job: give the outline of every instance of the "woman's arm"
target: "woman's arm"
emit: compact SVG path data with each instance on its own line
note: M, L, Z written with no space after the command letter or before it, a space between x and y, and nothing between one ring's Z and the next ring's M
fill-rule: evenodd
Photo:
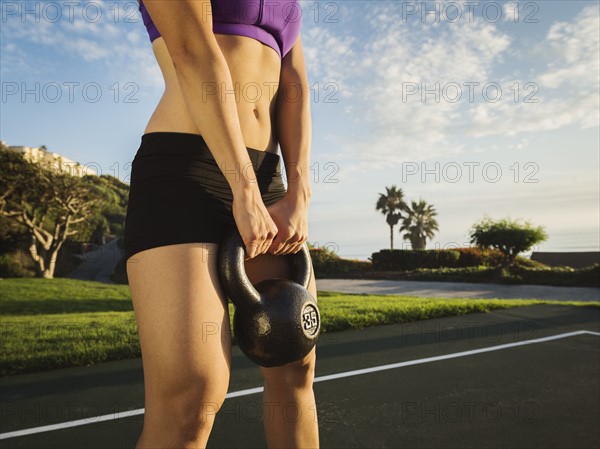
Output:
M299 195L307 199L311 197L310 174L310 151L312 134L310 106L310 95L302 47L301 39L299 35L297 41L282 61L277 102L276 125L276 131L284 160L288 185L288 192Z
M227 63L212 31L212 10L210 0L145 0L146 7L165 43L172 60L181 92L191 117L207 144L215 160L230 186L233 194L232 214L246 248L247 260L267 251L278 229L263 202L241 131L235 99L230 95L221 95L222 91L226 93L233 93L233 83Z
M230 71L212 30L212 10L210 0L143 0L146 8L165 42L173 63L182 94L192 119L197 126L232 189L234 196L245 191L259 190L256 182L244 177L244 173L253 173L248 168L251 164L240 127L235 99L230 95L221 95L221 91L233 92L233 84Z
M310 97L301 41L300 37L282 61L279 88L277 95L276 131L284 160L287 178L288 190L284 198L271 205L268 209L278 228L278 232L269 249L272 254L280 255L298 252L308 237L308 207L312 193L310 183L310 151L312 132L311 128Z

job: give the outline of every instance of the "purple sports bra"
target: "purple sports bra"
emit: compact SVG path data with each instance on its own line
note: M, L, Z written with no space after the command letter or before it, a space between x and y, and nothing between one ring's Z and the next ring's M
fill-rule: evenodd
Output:
M252 38L274 49L278 54L280 58L284 57L292 47L300 31L301 25L301 9L297 0L211 0L212 10L213 33L218 34L238 35ZM152 43L160 34L145 7L142 0L139 0L139 10Z

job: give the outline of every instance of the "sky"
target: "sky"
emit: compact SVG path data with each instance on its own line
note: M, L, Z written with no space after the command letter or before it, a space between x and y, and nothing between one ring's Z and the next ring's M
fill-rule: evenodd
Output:
M521 219L546 228L548 240L534 247L533 251L600 251L600 62L600 3L596 1L482 1L477 2L345 1L302 1L302 39L311 94L312 139L311 154L312 197L309 210L309 243L330 249L342 257L366 260L375 252L390 247L388 224L375 206L380 194L393 185L402 189L407 201L426 200L438 212L439 232L428 242L427 248L468 247L470 226L485 217ZM164 84L135 0L78 2L26 2L1 0L1 88L0 139L11 145L41 146L129 183L130 163L138 148L143 131L163 91ZM395 227L394 248L411 247Z

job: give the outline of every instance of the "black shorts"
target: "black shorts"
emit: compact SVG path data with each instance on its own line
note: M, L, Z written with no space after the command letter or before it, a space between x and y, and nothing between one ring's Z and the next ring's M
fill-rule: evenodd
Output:
M137 252L151 248L173 244L197 242L219 243L227 232L235 223L231 210L233 198L231 188L201 135L176 132L151 132L142 135L140 146L132 162L129 195L125 221L124 242L125 260ZM287 194L281 175L281 161L280 154L247 148L252 166L243 168L243 176L257 181L265 206L271 205Z

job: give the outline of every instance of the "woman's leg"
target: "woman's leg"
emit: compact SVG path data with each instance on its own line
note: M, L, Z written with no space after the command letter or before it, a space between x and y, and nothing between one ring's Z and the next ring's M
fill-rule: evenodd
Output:
M270 449L281 448L319 448L318 424L316 402L313 390L313 383L316 359L316 347L311 352L301 361L279 367L269 368L260 368L264 378L263 411L263 416L267 445ZM277 277L289 278L288 270L286 264L281 261L282 256L274 256L267 253L258 256L245 262L246 272L250 281L254 284L262 280ZM307 289L317 300L316 284L313 272Z
M144 373L145 412L143 430L135 448L193 448L205 447L217 412L224 400L229 385L231 347L228 311L225 296L218 281L216 255L217 243L187 243L157 247L136 253L128 259L126 266L140 340Z

